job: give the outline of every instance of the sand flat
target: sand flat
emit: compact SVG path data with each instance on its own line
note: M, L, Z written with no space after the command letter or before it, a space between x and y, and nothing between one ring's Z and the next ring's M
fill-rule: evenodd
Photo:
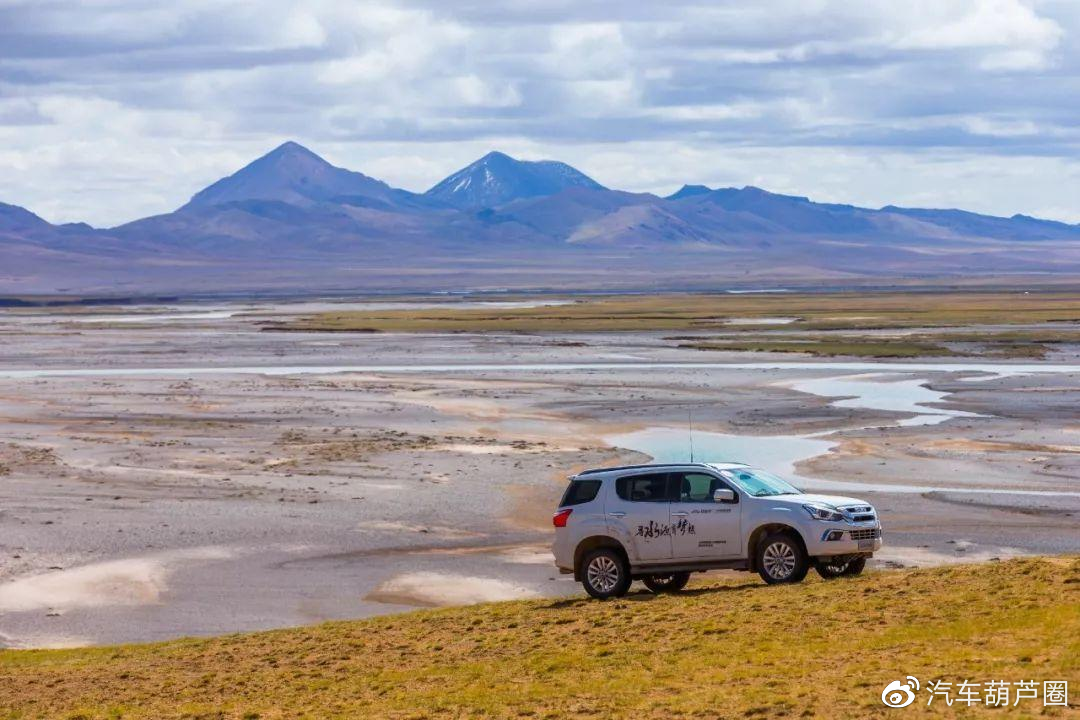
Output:
M167 588L167 580L173 565L183 562L225 559L233 555L226 549L209 547L165 553L157 556L106 561L67 569L60 569L13 579L0 585L0 612L21 612L46 609L57 613L76 608L89 608L107 606L128 606L158 603Z
M401 574L387 580L367 596L367 600L397 604L437 607L441 606L464 605L495 601L529 599L539 597L538 593L528 588L496 578L475 577L427 572Z

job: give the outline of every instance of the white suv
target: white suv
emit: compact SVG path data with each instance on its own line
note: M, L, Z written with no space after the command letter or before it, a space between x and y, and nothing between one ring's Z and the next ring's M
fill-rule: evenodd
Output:
M806 494L773 474L741 464L689 464L631 466L587 471L573 477L552 520L556 528L553 550L557 567L564 573L573 573L591 596L602 599L625 595L633 579L641 579L654 593L683 589L691 572L723 568L758 572L766 583L800 582L812 565L824 579L861 573L868 558L881 547L881 525L872 505L854 498Z

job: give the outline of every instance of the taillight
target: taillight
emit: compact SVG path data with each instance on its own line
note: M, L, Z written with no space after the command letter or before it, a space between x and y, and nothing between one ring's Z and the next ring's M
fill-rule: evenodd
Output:
M572 512L572 508L568 508L556 512L553 516L553 525L557 528L561 528L566 526L569 517Z

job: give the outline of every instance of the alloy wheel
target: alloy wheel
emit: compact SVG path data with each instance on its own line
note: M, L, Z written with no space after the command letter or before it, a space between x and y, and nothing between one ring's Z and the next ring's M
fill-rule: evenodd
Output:
M797 562L795 549L789 544L784 542L774 542L765 549L762 560L766 572L774 579L781 580L788 578L794 572Z
M587 576L590 583L598 591L606 593L612 591L619 581L620 571L618 565L610 558L602 555L594 558L590 563L587 570Z

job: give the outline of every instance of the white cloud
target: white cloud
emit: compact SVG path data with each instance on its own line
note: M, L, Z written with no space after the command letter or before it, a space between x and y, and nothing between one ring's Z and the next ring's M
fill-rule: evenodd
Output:
M1040 50L1026 49L987 53L979 63L979 68L990 71L1018 71L1043 69L1049 65L1050 58L1046 52Z
M375 5L353 7L334 18L335 26L347 35L351 46L347 54L326 63L315 72L318 80L333 84L347 84L355 82L374 82L385 83L408 80L433 70L446 52L463 47L469 38L468 29L456 23L438 21L427 11L405 11L389 7Z
M960 119L960 124L974 134L998 137L1014 137L1035 136L1046 131L1033 122L1025 120L1019 120L999 119L990 117L975 116Z
M634 59L624 39L621 28L616 23L591 23L583 24L556 25L550 29L551 51L547 58L548 69L553 74L565 77L585 78L599 80L624 75Z
M652 116L677 120L718 121L736 119L748 119L760 117L764 112L767 106L761 103L739 102L740 103L720 104L685 105L651 107L646 109L644 114Z
M1056 46L1062 35L1061 27L1052 20L1038 16L1031 4L1018 0L920 0L892 5L918 18L917 24L900 37L895 43L897 47L942 49L963 48L1002 48L1032 50L1041 49L1048 50Z
M517 89L511 83L499 83L489 82L474 74L454 78L452 81L456 95L462 105L480 107L511 107L520 105L522 98Z
M622 112L633 112L638 106L640 99L639 89L632 76L612 79L598 80L571 80L560 85L563 94L561 107L571 111L580 118L603 118Z
M282 26L282 36L283 44L287 47L319 47L327 41L327 33L317 17L310 12L303 9L298 8L291 11Z

